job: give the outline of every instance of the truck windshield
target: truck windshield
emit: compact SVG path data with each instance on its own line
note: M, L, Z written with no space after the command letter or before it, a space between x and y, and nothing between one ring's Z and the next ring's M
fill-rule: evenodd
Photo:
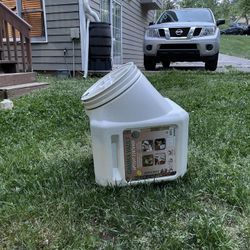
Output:
M212 22L213 24L214 20L213 17L211 13L208 9L183 9L181 10L170 10L166 11L162 14L158 20L158 24L170 22Z

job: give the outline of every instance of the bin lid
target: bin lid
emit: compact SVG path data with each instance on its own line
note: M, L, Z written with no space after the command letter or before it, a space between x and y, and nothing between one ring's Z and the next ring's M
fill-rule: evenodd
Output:
M137 81L141 74L141 73L133 62L125 64L114 70L99 80L86 91L83 95L81 99L86 109L89 110L97 108L105 104L114 99L120 95L124 92Z

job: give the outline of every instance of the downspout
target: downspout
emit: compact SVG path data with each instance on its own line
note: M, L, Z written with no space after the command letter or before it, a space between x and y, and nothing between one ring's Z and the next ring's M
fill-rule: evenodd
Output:
M87 78L88 74L88 68L89 52L89 28L90 20L87 16L86 23L86 27L85 38L84 55L84 78Z
M79 0L79 12L80 28L80 35L81 51L81 55L85 55L85 41L86 35L85 37L86 31L86 18L85 13L83 7L83 0ZM85 59L85 57L83 56L81 56L82 71L84 71Z
M95 22L100 22L100 19L96 12L95 12L91 9L89 4L89 0L81 0L79 1L80 5L80 15L82 15L82 20L80 25L81 29L81 34L85 34L81 37L82 42L81 43L82 48L84 48L83 52L84 56L82 60L82 64L84 65L84 78L87 78L88 74L88 69L89 49L89 25L92 17L92 20L93 18Z
M96 12L94 12L91 8L89 4L89 0L83 0L84 2L84 8L85 12L91 16L91 18L92 16L95 22L100 22L100 19Z

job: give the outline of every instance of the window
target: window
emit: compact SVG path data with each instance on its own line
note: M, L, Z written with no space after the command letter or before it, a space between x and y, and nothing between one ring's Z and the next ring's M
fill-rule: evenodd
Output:
M6 0L4 1L4 0L0 2L2 2L13 11L15 12L16 10L16 1L14 0Z
M102 0L101 3L101 21L104 22L110 23L110 0Z
M112 52L113 64L117 65L122 64L122 8L121 4L117 1L113 0L102 0L101 3L101 21L111 23L112 27Z
M182 10L166 11L164 12L159 19L157 23L159 24L169 22L201 22L199 21L206 22L214 22L213 17L210 11L206 9L196 9L190 10L180 9Z
M32 26L31 33L32 41L42 42L47 40L45 17L44 6L44 0L1 0L1 3L2 2L18 15L21 17Z
M122 36L121 17L121 4L115 1L113 1L112 10L112 19L113 33L113 58L114 64L118 64L116 65L122 64Z

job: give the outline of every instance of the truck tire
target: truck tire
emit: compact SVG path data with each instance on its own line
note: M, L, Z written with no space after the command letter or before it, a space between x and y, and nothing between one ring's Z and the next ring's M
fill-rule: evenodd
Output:
M144 55L144 66L145 70L155 70L156 64L156 58L153 56L148 56Z
M168 69L170 65L170 61L166 59L164 59L163 61L162 59L162 64L164 69Z
M218 52L212 59L205 62L205 69L211 71L215 71L217 69L218 59Z

